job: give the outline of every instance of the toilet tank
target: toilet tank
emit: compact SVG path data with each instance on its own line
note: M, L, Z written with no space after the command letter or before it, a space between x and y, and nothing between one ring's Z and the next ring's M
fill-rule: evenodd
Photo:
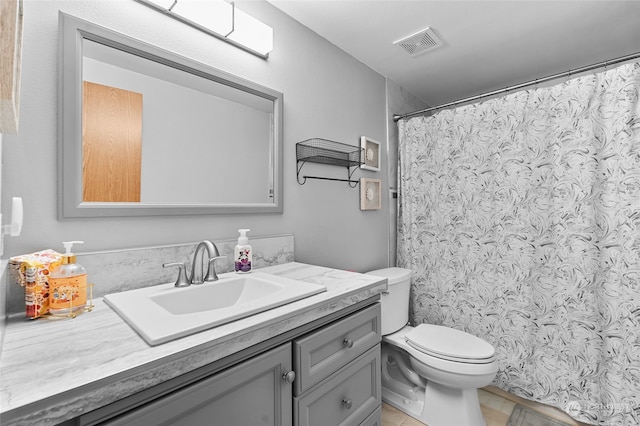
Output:
M399 330L407 324L409 311L409 297L412 271L408 269L395 267L391 267L372 271L366 274L387 278L388 280L388 294L381 294L381 301L382 335L387 335Z

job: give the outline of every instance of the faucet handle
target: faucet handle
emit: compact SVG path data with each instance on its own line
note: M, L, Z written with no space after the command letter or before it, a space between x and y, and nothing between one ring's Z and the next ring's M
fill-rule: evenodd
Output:
M215 256L210 258L209 257L207 273L205 278L204 281L206 282L217 281L218 277L215 268L215 260L225 258L228 256Z
M186 275L186 267L185 263L181 262L175 262L171 263L163 263L163 268L172 267L178 267L178 277L175 283L175 287L186 287L190 285Z

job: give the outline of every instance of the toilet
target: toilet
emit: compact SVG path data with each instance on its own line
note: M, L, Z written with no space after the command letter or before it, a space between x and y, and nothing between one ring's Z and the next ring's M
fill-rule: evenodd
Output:
M429 426L486 426L477 396L477 389L489 385L497 374L497 363L493 346L484 340L459 330L437 325L421 324L415 327L408 325L410 283L412 271L408 269L393 267L372 271L367 274L388 278L388 290L381 295L382 361L382 400Z

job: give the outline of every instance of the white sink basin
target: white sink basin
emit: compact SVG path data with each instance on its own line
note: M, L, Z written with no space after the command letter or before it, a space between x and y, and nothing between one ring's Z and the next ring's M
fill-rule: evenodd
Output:
M176 289L173 283L110 294L104 297L105 302L110 306L152 346L163 343L236 320L311 296L327 290L324 286L285 278L259 272L243 275L233 273L221 274L218 281Z

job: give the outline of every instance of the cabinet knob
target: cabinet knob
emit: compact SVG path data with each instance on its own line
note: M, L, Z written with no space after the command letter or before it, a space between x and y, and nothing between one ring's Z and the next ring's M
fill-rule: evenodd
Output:
M346 399L346 398L342 400L342 405L347 409L351 409L352 407L352 400L350 399Z
M291 371L283 373L282 377L285 382L288 383L293 383L295 379L296 375L295 371Z
M344 346L348 348L352 348L354 343L352 339L344 338L343 343Z

